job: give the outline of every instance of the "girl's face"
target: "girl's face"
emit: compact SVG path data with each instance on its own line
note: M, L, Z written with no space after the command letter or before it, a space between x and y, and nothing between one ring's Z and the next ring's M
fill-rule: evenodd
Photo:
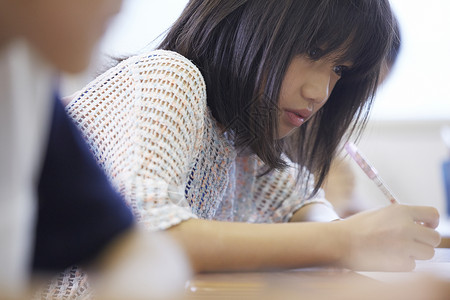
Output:
M9 36L24 36L52 63L61 70L69 72L77 72L86 68L90 61L92 51L98 40L104 32L109 19L119 11L122 0L4 0L3 5L5 14L0 13L3 20L3 26L10 30Z
M317 60L313 60L305 55L299 55L292 60L288 68L282 83L278 105L279 126L278 131L279 138L283 138L287 136L313 116L327 101L334 87L344 71L351 67L351 63L336 64L332 56L328 56Z

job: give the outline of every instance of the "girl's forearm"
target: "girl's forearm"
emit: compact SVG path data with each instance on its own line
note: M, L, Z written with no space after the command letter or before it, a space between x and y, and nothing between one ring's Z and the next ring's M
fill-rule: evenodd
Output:
M295 268L322 265L333 265L338 264L339 259L345 251L342 239L344 235L339 231L339 227L331 223L292 223L270 224L237 223L191 219L172 228L168 231L184 248L191 260L192 265L195 271L200 272L258 270L284 268Z
M296 211L290 220L290 222L328 222L338 220L341 218L339 216L332 207L323 203L317 202L319 203L314 203L308 204Z

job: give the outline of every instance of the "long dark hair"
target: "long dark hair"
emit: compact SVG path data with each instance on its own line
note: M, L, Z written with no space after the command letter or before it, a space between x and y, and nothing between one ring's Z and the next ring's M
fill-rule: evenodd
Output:
M307 171L315 175L315 193L322 184L340 142L347 132L360 131L365 123L377 86L381 64L391 44L393 36L393 17L388 0L190 0L180 17L171 28L158 48L175 51L191 60L200 70L205 79L207 90L207 103L214 117L230 135L237 149L251 149L266 165L268 171L284 168L287 164L282 155L286 153L291 160L305 167ZM282 139L277 139L278 119L277 105L282 81L289 64L296 55L307 54L319 47L321 51L315 59L339 52L339 60L353 62L353 66L337 83L324 107L292 136Z

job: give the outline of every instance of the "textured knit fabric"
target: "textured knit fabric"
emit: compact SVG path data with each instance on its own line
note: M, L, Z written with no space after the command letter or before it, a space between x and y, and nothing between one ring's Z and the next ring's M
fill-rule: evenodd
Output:
M86 300L95 299L94 292L89 283L88 275L78 267L73 266L58 274L54 279L50 280L47 286L37 291L33 296L32 300Z
M257 177L263 165L255 155L238 156L237 152L209 111L207 104L205 83L200 72L192 62L177 53L162 50L158 50L143 55L131 57L101 75L74 97L67 107L68 113L82 131L98 162L135 212L138 220L151 230L165 229L189 218L250 222L287 222L296 210L311 202L326 202L321 191L314 199L306 200L301 196L311 191L313 183L296 185L294 166L282 172L275 171L262 177Z

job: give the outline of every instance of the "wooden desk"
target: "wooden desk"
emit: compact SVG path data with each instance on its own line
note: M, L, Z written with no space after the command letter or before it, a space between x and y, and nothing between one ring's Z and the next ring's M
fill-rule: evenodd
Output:
M344 300L393 299L410 299L410 296L404 297L405 289L394 289L390 283L411 279L423 272L435 273L434 267L439 266L439 274L449 274L443 281L449 286L448 291L450 296L450 249L436 249L435 258L429 261L419 262L416 272L354 272L346 270L322 268L300 269L277 272L225 273L199 274L186 284L186 299L190 300L203 299L278 299L284 300L293 299L316 300L340 299ZM426 293L426 289L418 289L416 293L413 286L410 293L422 300L418 293ZM429 297L424 296L424 300Z
M441 248L450 248L450 236L444 236L443 234L441 242L438 247Z
M256 299L297 299L299 295L311 294L319 290L328 294L333 294L342 288L343 282L375 281L372 279L354 272L348 271L328 269L306 269L304 270L294 270L282 272L240 273L201 274L197 276L188 283L187 290L187 295L186 299Z

